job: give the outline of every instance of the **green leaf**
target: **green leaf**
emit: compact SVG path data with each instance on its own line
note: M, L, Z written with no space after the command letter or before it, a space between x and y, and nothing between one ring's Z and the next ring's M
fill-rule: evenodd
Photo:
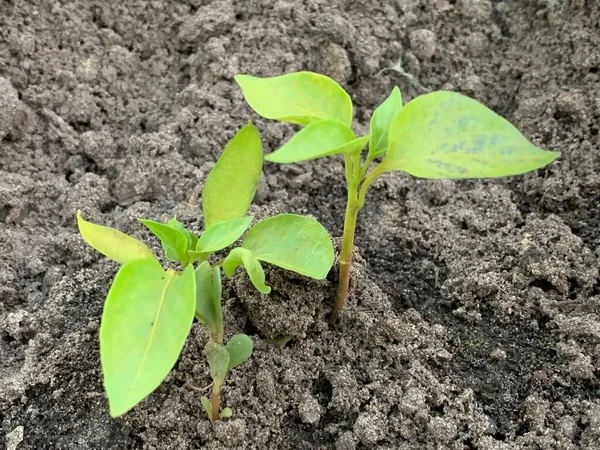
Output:
M274 152L266 156L266 160L278 163L290 163L311 160L322 157L343 153L351 153L360 152L368 140L368 137L363 137L356 139L352 130L342 123L334 120L323 120L310 124L298 132L286 143L280 148Z
M196 248L196 252L205 254L215 252L225 248L232 244L241 237L253 220L253 216L238 218L216 223L207 228L202 234L199 239Z
M203 407L209 418L213 417L212 416L212 406L211 402L206 396L202 396L201 399L201 403Z
M221 385L227 373L229 364L229 354L225 347L219 344L209 341L206 345L204 351L206 357L209 364L211 379L212 377L214 383L219 386Z
M394 87L391 93L385 101L373 112L370 123L370 131L371 139L369 145L369 150L368 157L371 161L386 152L388 145L388 135L391 123L399 114L403 106L401 93L398 87Z
M81 211L77 210L77 219L79 231L86 243L105 256L119 263L124 264L131 261L153 257L151 250L142 242L119 231L113 228L94 224L81 218Z
M263 161L263 152L260 134L252 123L247 123L234 137L228 144L221 155L205 181L202 196L202 205L205 222L205 226L209 227L216 223L242 217L246 214L254 196L260 179Z
M207 325L212 335L216 336L221 335L223 330L221 304L221 282L220 269L217 267L211 269L210 264L206 261L197 266L195 271L196 287L196 304L195 315L198 320Z
M250 337L244 334L237 334L230 338L225 347L229 354L229 361L228 370L231 370L246 361L251 356L253 349L253 343Z
M108 396L111 416L116 417L124 414L145 398L159 386L175 365L192 325L195 306L195 286L193 269L190 265L181 275L171 270L165 272L155 259L150 258L128 262L119 270L109 291L104 307L100 329L100 355L104 377L104 384Z
M167 224L169 226L179 231L186 236L188 244L186 249L191 249L195 248L194 238L193 233L186 229L184 225L179 222L174 216Z
M322 120L336 120L350 127L352 123L353 111L351 98L339 84L327 76L315 73L302 71L269 78L261 78L244 75L236 75L235 80L241 88L245 98L250 107L261 116L270 119L301 125L305 125Z
M509 122L480 103L457 93L440 91L418 97L407 104L393 122L390 129L388 150L380 168L374 169L381 173L393 170L400 170L420 178L477 178L500 177L522 174L545 166L558 157L560 153L541 150L532 144Z
M143 224L160 240L166 255L168 259L175 261L184 262L186 258L186 254L188 246L188 236L177 229L170 226L170 225L146 219L137 219Z
M225 259L223 262L223 270L228 277L231 277L239 265L243 264L245 269L248 274L251 281L254 286L261 294L270 294L271 288L265 284L265 276L264 271L260 263L256 258L251 251L244 248L239 247L233 249Z
M315 218L293 214L282 214L261 221L252 227L247 234L242 247L251 251L255 258L315 279L324 279L332 267L334 259L334 251L331 239L324 227Z
M219 417L222 420L232 417L233 412L232 412L231 408L227 407L220 412Z

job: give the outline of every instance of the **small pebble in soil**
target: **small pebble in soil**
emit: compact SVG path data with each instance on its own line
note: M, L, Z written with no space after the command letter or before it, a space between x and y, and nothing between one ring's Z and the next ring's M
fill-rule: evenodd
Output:
M336 442L335 446L336 450L356 450L356 443L352 432L347 431L340 436Z
M409 37L412 53L421 60L426 60L431 58L435 54L436 48L436 36L434 32L424 29L418 29L410 32Z
M230 445L240 445L244 443L246 432L246 422L242 419L232 419L234 420L218 421L214 423L214 429L215 435L222 443Z
M313 425L319 422L321 415L321 407L316 399L310 395L306 395L300 402L298 409L299 415L302 422L308 424Z
M507 356L505 351L498 348L491 352L490 357L493 361L501 362L506 360Z
M363 412L358 417L353 428L354 434L360 442L366 445L374 444L383 439L386 434L386 426L383 419L378 415L368 412Z
M455 437L457 432L457 428L455 423L448 419L444 419L440 417L433 417L427 425L428 430L438 442L448 442L452 441Z

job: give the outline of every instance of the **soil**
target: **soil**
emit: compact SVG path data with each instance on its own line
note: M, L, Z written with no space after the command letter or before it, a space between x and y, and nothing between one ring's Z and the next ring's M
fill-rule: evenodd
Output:
M1 0L0 11L0 449L281 449L392 449L563 450L600 448L600 137L600 7L595 0L191 0L58 0ZM319 71L333 76L353 95L356 127L365 131L372 109L398 84L406 101L423 92L438 89L455 90L474 97L508 118L537 145L562 152L560 160L535 173L504 179L473 181L426 181L395 173L377 181L359 218L351 300L336 328L326 321L335 286L335 272L321 284L268 269L274 294L261 306L241 272L224 284L226 333L249 332L255 343L255 355L226 379L223 401L234 410L234 418L211 426L204 415L195 387L210 383L202 351L207 333L196 323L175 370L158 390L123 418L111 420L102 386L97 335L104 297L118 267L87 247L77 233L74 212L158 244L144 233L136 217L165 220L175 215L194 230L203 227L196 200L204 179L227 140L250 118L261 129L267 152L276 148L293 133L293 127L258 119L245 104L232 76L239 73L267 76L299 70ZM253 211L258 214L279 210L315 215L336 237L340 237L345 196L341 160L331 158L295 165L267 164ZM281 350L262 339L290 328L291 339Z

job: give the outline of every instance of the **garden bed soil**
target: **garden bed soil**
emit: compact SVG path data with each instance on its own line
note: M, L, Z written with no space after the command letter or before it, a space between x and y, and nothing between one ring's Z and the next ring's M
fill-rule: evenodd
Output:
M0 449L279 449L489 449L600 449L600 148L600 6L593 0L523 0L518 2L483 0L270 0L42 1L3 0L0 4ZM238 73L266 76L308 69L331 75L353 95L356 125L365 132L372 109L398 84L406 100L433 89L456 90L480 100L515 123L526 136L544 148L563 152L559 161L526 176L480 181L429 181L391 173L375 183L359 219L351 301L335 328L326 320L335 288L335 271L321 283L267 269L273 295L259 300L240 271L223 285L226 333L249 332L255 343L255 355L227 378L222 399L234 411L233 419L210 426L194 388L210 384L202 350L207 333L196 323L176 368L160 388L122 419L109 418L98 357L98 330L103 301L117 266L86 246L77 233L75 215L78 208L86 219L113 226L156 244L136 220L139 216L164 221L175 215L194 230L202 229L197 195L205 177L224 145L247 120L254 120L264 136L265 151L272 151L293 134L292 126L260 120L246 106L232 76ZM291 165L267 164L252 213L294 212L314 215L338 238L341 233L345 195L342 164L338 157ZM293 337L282 350L262 338L287 330Z

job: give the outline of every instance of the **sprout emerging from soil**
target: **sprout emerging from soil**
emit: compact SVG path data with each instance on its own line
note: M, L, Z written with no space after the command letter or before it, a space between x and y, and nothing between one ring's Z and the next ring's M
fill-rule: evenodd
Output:
M364 204L368 189L376 178L387 172L401 171L420 178L441 179L489 178L517 175L541 168L556 159L561 154L540 149L533 145L509 122L479 102L455 92L439 91L419 96L403 106L401 92L396 86L389 96L372 114L369 135L356 137L352 130L353 106L349 94L337 83L327 76L310 72L297 72L264 79L241 74L235 77L249 106L262 117L303 126L298 132L280 148L267 156L266 160L278 163L293 163L327 156L344 155L347 190L347 201L340 259L338 291L332 314L334 319L347 302L357 216Z
M241 264L245 268L254 287L263 294L270 293L261 261L316 279L325 279L333 264L334 248L327 231L314 218L291 214L280 214L260 221L250 228L254 217L246 215L255 194L262 171L263 152L260 134L250 122L230 141L207 178L202 193L202 207L206 228L198 237L174 218L166 224L144 219L139 220L160 240L166 259L181 264L182 270L164 269L144 243L115 229L87 222L77 213L79 231L87 243L105 256L121 264L106 298L100 329L100 356L111 417L118 417L129 411L155 390L172 370L182 350L195 318L207 327L210 337L204 351L209 364L212 387L212 398L202 397L201 402L212 422L232 415L231 408L220 409L220 391L227 373L247 360L253 351L253 342L246 334L233 335L225 345L221 305L221 267L229 278ZM211 263L211 255L231 247L247 231L242 245L232 249L224 259Z

